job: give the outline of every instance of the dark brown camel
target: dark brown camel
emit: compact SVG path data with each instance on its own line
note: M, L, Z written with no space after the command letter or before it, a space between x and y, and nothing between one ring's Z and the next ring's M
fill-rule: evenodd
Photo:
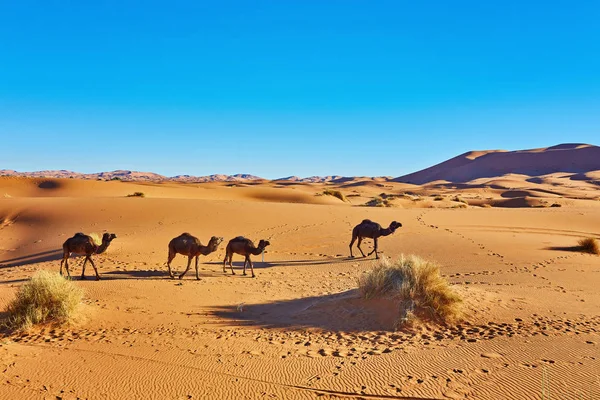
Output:
M170 277L174 279L170 264L177 254L181 254L188 257L187 269L179 276L179 280L183 278L190 268L192 258L195 258L196 279L200 280L198 268L198 261L199 255L207 255L217 250L219 244L223 241L222 237L212 236L207 246L202 245L199 239L188 233L184 233L170 241L168 246L169 250L167 264Z
M361 243L364 238L370 238L374 240L374 249L366 256L370 256L374 252L377 260L379 257L377 252L378 248L378 238L382 236L387 236L394 233L396 229L402 226L402 224L393 220L389 227L384 229L379 224L368 219L366 219L352 229L352 239L349 246L350 248L350 256L354 257L352 253L352 247L356 239L358 239L357 246L363 257L366 257L360 246Z
M97 269L91 258L92 254L100 254L106 251L111 242L117 237L115 234L104 233L101 240L101 243L97 243L92 236L86 235L82 233L76 233L74 236L66 240L63 245L63 256L60 267L60 274L62 275L63 264L64 262L68 277L71 278L68 263L68 259L71 254L85 255L85 259L82 268L82 272L81 279L85 279L85 267L88 260L93 267L96 275L96 280L100 279Z
M253 242L245 237L240 236L230 240L226 248L226 254L223 263L223 272L226 273L226 264L228 260L233 276L235 273L232 264L232 257L234 253L245 256L243 275L246 275L246 264L250 265L253 279L255 276L250 255L260 255L271 242L264 240L259 241L258 247L255 247Z

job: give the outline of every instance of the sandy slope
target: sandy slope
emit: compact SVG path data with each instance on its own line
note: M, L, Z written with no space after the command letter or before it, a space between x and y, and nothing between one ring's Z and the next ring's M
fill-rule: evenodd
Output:
M76 327L44 328L21 335L7 335L0 339L0 399L53 398L75 399L188 398L448 398L505 399L542 398L542 391L549 388L552 398L600 398L600 292L600 257L571 251L579 237L600 237L600 205L597 185L553 175L546 178L561 185L528 182L526 177L514 175L460 187L446 183L421 186L361 179L329 185L267 182L254 185L217 183L193 185L0 178L0 201L0 310L8 303L21 283L39 269L58 270L61 243L75 232L110 231L118 235L106 254L97 257L103 281L74 281L86 292L86 306ZM347 258L351 227L366 217L386 224L395 219L405 225L395 235L382 239L379 245L387 257L410 252L441 263L443 272L466 298L467 322L455 327L425 327L416 334L390 330L394 313L385 302L365 303L356 296L356 277L372 266L372 260ZM224 247L202 259L200 282L189 273L183 281L166 279L167 241L186 230L207 241L210 236L268 238L272 243L263 261L255 256L257 279L221 273ZM452 200L457 194L473 205L523 199L524 203L538 201L541 208L455 208L464 203ZM355 207L382 194L396 195L394 207ZM321 194L326 187L342 190L352 203ZM186 261L179 255L172 265L181 273ZM145 192L146 198L126 198L135 191ZM77 276L81 260L72 261ZM549 207L551 202L561 203L562 207Z
M454 182L467 182L480 178L498 177L509 173L524 174L532 177L560 172L569 173L583 173L600 169L600 147L586 144L563 144L546 148L528 150L510 151L493 150L489 151L476 151L468 152L446 161L423 170L400 177L395 180L402 182L423 184L438 180L444 180Z

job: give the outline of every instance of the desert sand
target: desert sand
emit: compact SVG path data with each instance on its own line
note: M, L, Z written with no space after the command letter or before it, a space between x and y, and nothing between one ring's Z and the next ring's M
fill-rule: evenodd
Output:
M600 399L600 257L574 251L578 238L600 237L600 172L568 172L539 175L512 174L476 177L461 183L437 180L414 184L363 178L320 183L285 181L187 183L125 182L46 178L0 177L0 310L4 310L20 285L40 269L59 271L62 243L76 232L114 232L118 236L104 254L94 256L102 279L96 282L88 266L88 280L79 281L82 257L70 261L75 284L85 290L85 303L79 320L70 327L40 326L20 335L4 331L0 337L0 399L118 399L149 398L166 399L359 398ZM352 227L367 217L386 226L394 219L404 224L396 233L380 240L380 250L386 258L412 253L435 262L465 300L466 320L455 326L422 325L415 331L393 331L395 314L385 302L360 300L356 279L373 265L373 257L350 259L348 246ZM182 281L169 279L166 267L168 241L186 231L207 243L212 235L225 237L218 251L200 259L200 282L189 272ZM271 241L264 256L253 256L257 277L241 276L242 256L233 256L238 275L221 272L226 241L239 235ZM177 255L172 265L177 274L184 270L187 258ZM388 200L391 207L361 207L373 199ZM340 190L348 201L322 194L325 189ZM126 196L137 191L145 193L144 198ZM370 250L371 240L362 246Z

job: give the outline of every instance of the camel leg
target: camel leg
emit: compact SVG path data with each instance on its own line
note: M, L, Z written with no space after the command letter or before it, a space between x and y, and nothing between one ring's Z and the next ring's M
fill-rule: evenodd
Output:
M250 258L248 256L248 261L250 265L252 276L252 278L255 278L255 276L253 268L253 264Z
M191 265L192 257L193 256L188 256L188 260L187 267L183 273L179 276L180 281L189 270Z
M91 264L94 269L96 276L96 280L100 280L100 275L99 277L98 271L92 259L91 260L91 256L87 256L87 260L88 258Z
M361 253L363 257L366 257L360 246L361 243L363 239L361 238L363 237L358 237L357 247Z
M70 255L71 254L67 254L66 257L63 258L63 260L65 264L65 268L67 273L68 279L71 279L71 277L69 268L68 263L68 258ZM62 269L62 260L61 262L61 271Z
M196 256L195 261L196 278L198 280L200 280L198 266L198 260L199 256Z
M246 266L249 260L249 256L247 255L246 254L244 262L243 274L244 276L248 275L246 273Z
M226 268L227 258L228 256L226 252L223 262L223 272L226 273Z
M233 254L232 252L229 256L229 265L231 269L232 275L236 275L235 274L232 264L232 258Z
M62 260L61 259L60 270L60 274L62 277L63 273L63 264L66 260L68 258L68 254L64 254Z
M85 279L85 267L88 260L89 255L88 257L86 254L86 258L84 260L82 267L82 273L81 278L82 280Z
M376 238L374 238L374 249L367 255L369 256L374 253L375 253L376 257L376 259L379 259L378 252L377 253L378 243L378 239Z
M173 252L169 251L167 264L169 276L172 278L174 278L174 276L171 267L171 263L174 258L175 258L176 254L177 253Z
M353 235L352 238L352 239L349 246L350 250L350 257L352 258L354 257L352 251L352 247L354 243L355 242L357 237Z

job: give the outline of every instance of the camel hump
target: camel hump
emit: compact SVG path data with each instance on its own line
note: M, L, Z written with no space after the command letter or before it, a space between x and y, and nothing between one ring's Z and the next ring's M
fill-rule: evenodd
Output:
M369 219L365 219L360 223L363 224L369 224L373 223L373 221Z
M239 236L237 237L236 237L230 240L233 242L244 241L249 240L243 236Z
M87 236L87 235L81 232L76 232L74 236L78 237L82 237Z

